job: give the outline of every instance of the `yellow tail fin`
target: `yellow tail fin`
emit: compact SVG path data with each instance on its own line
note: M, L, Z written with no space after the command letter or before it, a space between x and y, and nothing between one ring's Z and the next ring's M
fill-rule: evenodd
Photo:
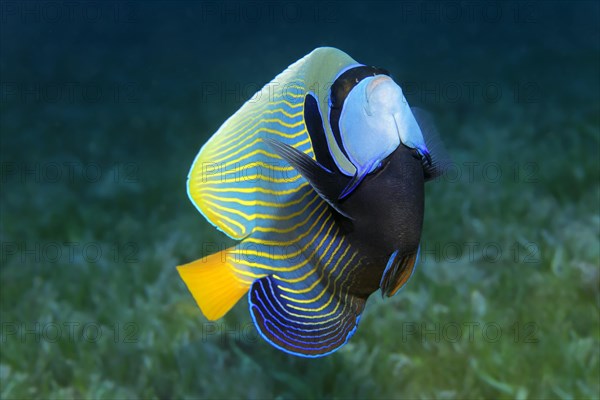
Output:
M228 263L227 250L222 251L181 266L176 267L181 277L196 301L203 314L210 320L217 320L226 314L239 300L249 290L249 285L245 284L238 279L232 269L231 265Z

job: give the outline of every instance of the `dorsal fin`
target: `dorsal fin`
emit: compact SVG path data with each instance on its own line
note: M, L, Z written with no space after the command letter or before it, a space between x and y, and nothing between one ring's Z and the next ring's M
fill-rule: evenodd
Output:
M189 196L193 203L209 222L234 239L242 239L271 226L273 220L265 217L273 214L274 206L280 216L304 214L311 211L303 209L304 203L299 199L309 185L292 167L281 162L280 158L269 149L261 139L274 138L305 153L310 157L314 157L314 151L304 118L304 108L305 96L316 87L321 87L321 82L332 82L342 68L356 63L351 57L339 50L332 48L318 48L290 66L259 91L225 122L200 150L189 172L187 186Z

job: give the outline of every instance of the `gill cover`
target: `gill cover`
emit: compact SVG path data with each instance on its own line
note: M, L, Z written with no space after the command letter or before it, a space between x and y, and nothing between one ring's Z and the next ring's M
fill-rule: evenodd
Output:
M364 78L352 88L345 99L339 120L339 131L344 150L356 171L349 184L340 195L340 199L345 197L353 191L364 178L368 174L374 171L386 157L390 155L401 143L411 148L416 149L424 156L428 153L422 133L399 86L388 75L377 75Z

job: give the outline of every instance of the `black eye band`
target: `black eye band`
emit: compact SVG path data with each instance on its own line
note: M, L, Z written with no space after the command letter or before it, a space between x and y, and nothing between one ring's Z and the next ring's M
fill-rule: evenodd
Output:
M341 113L343 104L349 93L359 82L368 77L379 75L390 75L388 71L380 68L369 66L362 66L348 69L338 77L332 85L330 91L330 102L329 119L332 132L337 143L343 154L347 157L349 157L342 143L339 127L339 120Z

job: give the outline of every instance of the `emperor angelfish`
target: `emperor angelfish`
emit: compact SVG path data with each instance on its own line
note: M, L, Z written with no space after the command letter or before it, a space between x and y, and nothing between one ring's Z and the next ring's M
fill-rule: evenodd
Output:
M284 351L298 356L317 357L332 353L344 345L355 332L368 297L379 288L384 296L392 296L408 281L417 262L424 212L424 183L440 175L446 165L433 147L435 133L424 112L410 108L401 89L385 70L360 64L339 49L325 47L316 49L290 66L256 94L225 122L200 150L190 170L187 183L188 195L201 214L218 229L234 239L241 240L237 245L179 267L178 271L204 315L210 320L220 319L247 293L250 313L257 330L267 342Z

